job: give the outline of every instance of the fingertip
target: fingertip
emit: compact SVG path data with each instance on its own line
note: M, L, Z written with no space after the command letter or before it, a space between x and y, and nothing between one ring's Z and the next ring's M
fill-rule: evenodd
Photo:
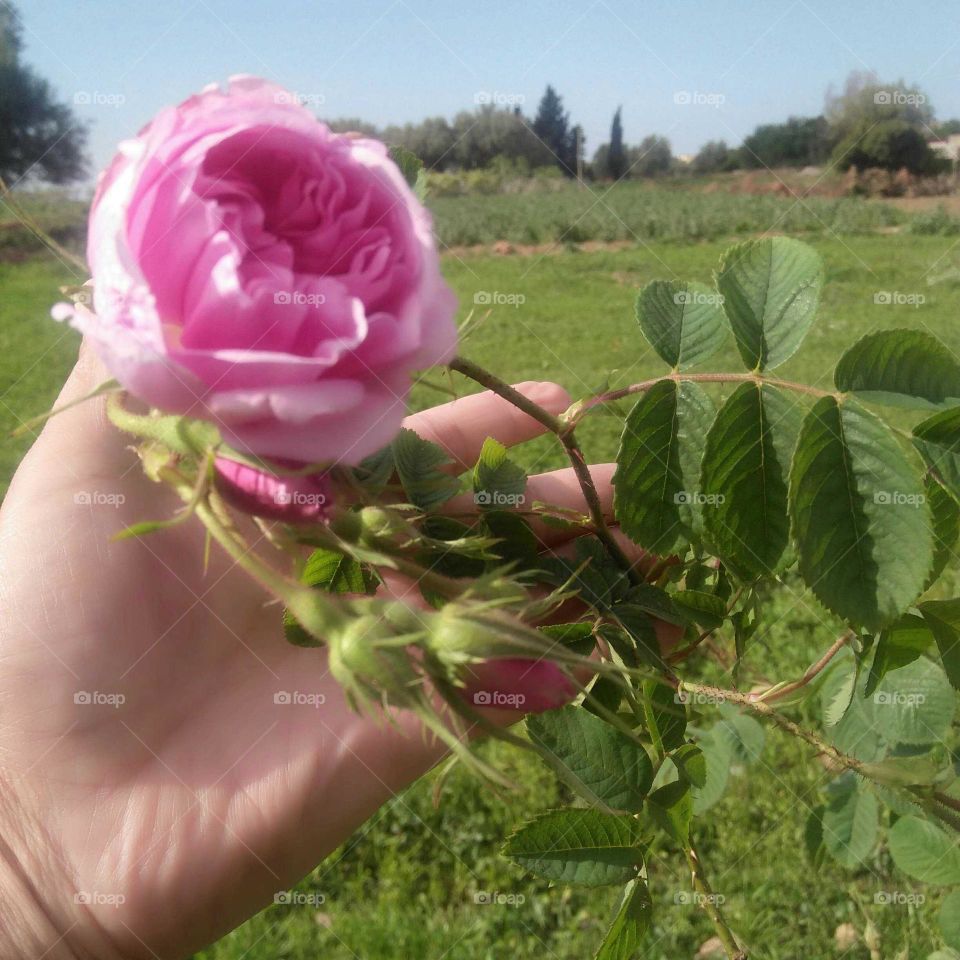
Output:
M530 400L554 414L562 413L570 406L572 401L569 393L564 387L554 381L525 381L514 385L514 388Z

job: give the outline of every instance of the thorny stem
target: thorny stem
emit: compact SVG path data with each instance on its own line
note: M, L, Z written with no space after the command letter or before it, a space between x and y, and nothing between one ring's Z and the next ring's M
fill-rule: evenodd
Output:
M697 849L691 838L684 852L691 874L694 890L701 896L700 905L710 918L729 960L747 960L747 954L739 946L733 933L727 924L718 906L716 899L704 873Z
M575 437L574 424L554 415L526 397L507 383L474 362L458 356L449 363L448 367L471 379L502 397L543 425L561 441L582 491L595 532L611 556L624 571L634 584L641 582L641 577L614 537L605 519L601 502L584 455Z
M705 684L682 681L677 687L723 702L724 700L742 705L762 717L769 720L782 730L804 741L837 764L858 774L866 779L875 780L867 764L843 752L817 735L784 716L753 695ZM918 786L893 787L888 783L882 783L885 787L900 790L907 795L910 801L921 806L931 814L956 830L960 830L960 819L949 811L960 812L960 800L942 792Z
M644 393L662 380L669 379L676 381L690 381L702 383L739 383L750 382L769 385L819 398L839 395L835 392L822 390L802 383L764 376L759 373L682 373L675 371L667 375L596 395L588 400L584 401L577 414L576 420L580 419L592 409L638 393Z

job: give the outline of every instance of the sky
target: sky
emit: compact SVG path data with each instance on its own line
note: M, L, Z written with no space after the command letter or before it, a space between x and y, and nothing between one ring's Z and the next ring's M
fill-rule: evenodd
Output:
M548 82L560 92L573 121L584 126L588 156L608 137L612 113L622 103L625 140L634 144L652 132L668 137L676 153L692 153L709 138L738 143L758 124L822 112L827 87L840 87L851 70L874 70L887 83L902 78L923 88L940 119L960 115L960 5L954 0L912 3L865 0L498 0L478 4L444 0L158 0L18 0L25 30L24 57L91 126L90 153L95 171L106 165L120 140L132 135L164 105L175 103L209 83L240 73L257 74L284 85L323 117L360 117L379 126L471 110L481 101L518 105L531 116Z

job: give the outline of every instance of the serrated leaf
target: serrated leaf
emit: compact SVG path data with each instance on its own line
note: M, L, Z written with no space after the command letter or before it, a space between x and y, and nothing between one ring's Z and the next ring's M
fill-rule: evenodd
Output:
M538 565L541 544L526 518L518 513L496 509L486 509L483 515L483 525L487 534L497 542L492 544L489 549L496 559L491 561L491 567L499 563L519 563L524 569Z
M856 662L852 658L846 658L835 667L821 690L821 705L824 726L833 727L839 724L846 714L853 701L858 681L858 671Z
M878 761L886 751L886 746L876 729L875 708L872 698L865 697L866 676L862 670L857 680L857 661L851 652L846 651L837 657L835 665L828 673L820 692L822 709L826 712L830 703L840 698L839 688L843 687L851 695L851 701L842 700L846 707L839 722L827 729L828 738L832 744L842 751L864 762ZM852 692L848 686L852 677L854 684Z
M507 448L493 438L488 437L483 444L479 458L473 472L473 486L475 503L483 509L501 509L505 506L514 506L522 502L527 480L526 472L509 458Z
M920 604L919 608L924 619L930 628L936 640L945 672L952 686L960 691L960 599L947 601L926 601Z
M731 704L723 704L719 707L723 717L713 728L714 737L726 741L729 746L731 757L736 761L748 764L756 763L761 757L766 739L765 730L759 722Z
M692 621L698 624L705 629L716 629L720 627L726 618L726 605L723 600L716 595L694 590L682 590L673 592L670 597L674 605Z
M552 765L560 777L576 790L582 785L587 791L579 791L591 802L595 798L614 810L638 812L653 781L653 766L644 748L603 720L577 706L569 706L526 718L529 737L553 757Z
M712 405L707 396L695 383L667 379L658 382L642 396L627 417L621 438L614 478L614 512L623 531L639 544L656 553L669 553L679 542L695 537L698 521L697 486L703 445L712 414Z
M677 780L663 786L650 795L646 809L654 821L673 839L685 848L689 843L690 826L693 815L693 799L690 784L682 780Z
M908 613L882 632L879 637L865 691L867 696L872 696L880 682L887 673L907 665L920 657L934 640L933 633L921 618Z
M503 849L504 855L532 873L548 880L587 886L601 886L625 882L636 877L642 867L645 848L640 824L632 817L612 815L593 810L569 809L543 814L522 827L507 840Z
M713 355L723 343L727 334L727 321L720 305L721 297L705 285L693 282L655 280L645 286L638 296L636 304L637 319L644 336L661 358L674 369L686 370L703 362Z
M728 399L720 409L707 436L700 486L704 499L703 518L704 528L719 557L747 580L770 575L779 570L789 539L788 486L790 462L796 442L800 419L796 406L775 388L754 383L743 383Z
M873 694L874 710L878 731L891 744L925 745L940 742L950 728L956 709L956 695L942 669L927 658L921 658L905 666L887 673Z
M941 341L929 333L911 329L895 329L870 333L859 340L842 356L835 370L834 383L841 392L854 392L863 400L888 405L922 409L935 409L945 404L960 403L960 364Z
M912 878L931 885L946 886L960 883L960 848L948 834L937 826L924 819L907 816L898 820L890 830L888 841L891 855L897 867Z
M934 539L934 557L933 568L925 585L925 590L929 589L939 578L950 562L957 558L956 550L957 542L960 537L960 505L941 483L932 476L927 476L925 480L926 499L930 507Z
M918 471L908 462L889 427L851 400L840 406L833 396L819 399L804 421L791 471L790 499L801 574L822 604L849 623L877 632L905 612L921 591L934 562L932 526Z
M649 732L658 756L663 755L683 744L686 730L687 719L685 706L671 686L654 680L643 681L644 699L642 705Z
M703 785L693 789L694 805L694 814L698 816L707 811L721 799L726 789L730 774L730 768L733 761L729 739L725 737L718 737L713 729L707 734L699 739L698 744L704 756L706 775Z
M731 324L739 351L748 369L770 370L782 364L796 352L814 319L823 281L823 267L819 255L808 245L788 237L770 237L744 241L725 252L718 267L717 286L724 298L723 308Z
M960 890L956 890L946 897L941 905L938 917L938 921L942 935L946 944L953 949L960 951Z
M393 441L392 449L396 470L406 495L412 504L425 511L430 511L456 494L459 488L459 480L437 469L452 463L444 451L437 445L420 437L410 429L402 428Z
M666 670L662 658L656 629L650 615L637 605L629 603L617 603L611 610L623 631L604 632L605 636L627 665L632 667L644 663L660 671ZM617 643L617 632L622 632L630 644L630 657L624 655L625 651Z
M707 777L706 760L700 747L692 743L682 745L671 753L670 757L680 776L694 787L704 787Z
M580 621L563 624L556 624L541 626L538 630L557 642L562 644L580 656L589 656L596 644L593 623Z
M829 797L822 816L822 825L824 846L833 858L847 868L854 868L862 864L870 854L876 844L878 829L879 807L875 795L860 784L855 776L848 772L828 786Z
M929 756L894 756L877 762L864 764L861 768L863 774L872 781L893 787L923 786L932 784L939 773L938 767Z
M636 957L643 937L650 928L652 912L652 904L647 884L643 878L636 878L628 883L625 888L615 915L596 956L595 960L632 960Z
M913 430L914 444L929 467L935 471L954 497L960 498L960 408L953 408L934 415L915 426Z

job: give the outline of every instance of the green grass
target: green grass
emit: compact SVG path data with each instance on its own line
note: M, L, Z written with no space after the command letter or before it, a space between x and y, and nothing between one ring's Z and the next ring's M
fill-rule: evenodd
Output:
M645 182L626 182L614 185L592 184L587 190L571 185L554 192L446 197L434 197L428 201L435 214L438 234L445 246L467 246L505 240L523 244L576 243L587 241L632 241L711 240L773 229L777 232L845 235L865 233L907 222L908 215L889 206L856 198L809 198L800 202L790 197L683 190Z
M530 957L576 960L588 957L599 941L614 891L553 890L514 869L496 855L501 838L520 820L563 801L564 794L532 758L496 744L489 748L522 786L506 800L460 772L451 776L438 809L433 806L431 777L394 800L299 886L326 899L320 907L274 905L198 956L204 960L257 960L265 958L352 960ZM832 933L843 922L863 930L868 917L881 936L881 956L923 958L938 945L935 924L938 895L893 873L883 847L861 871L850 873L828 861L816 869L804 860L802 836L807 814L833 775L797 743L769 730L762 763L748 772L736 769L727 796L699 823L701 852L716 890L726 896L725 913L759 960L825 960L839 956ZM657 375L664 368L640 338L632 312L637 287L653 278L680 276L709 281L724 243L679 244L659 242L648 247L600 253L567 253L543 258L478 256L445 259L444 271L459 294L465 316L479 291L524 296L520 306L495 306L462 351L511 380L555 378L577 395ZM840 353L856 338L879 327L922 326L960 349L955 310L960 283L948 274L960 261L949 237L897 235L813 239L826 262L828 279L819 319L800 353L780 373L824 386ZM0 328L3 428L48 406L76 351L75 337L45 318L58 284L72 279L60 267L36 261L0 267ZM802 593L782 595L771 604L767 629L752 646L744 683L761 675L783 679L798 675L836 633L811 597ZM713 930L701 912L673 901L688 885L677 853L658 847L650 859L655 918L645 960L691 959ZM588 419L582 438L592 460L613 458L620 426L615 416ZM530 469L546 469L564 464L559 451L541 439L518 454ZM874 905L875 893L892 890L926 894L928 903L916 909ZM879 290L925 296L919 308L874 304ZM493 890L526 898L520 906L477 905L473 894ZM5 443L0 470L7 476L24 447ZM438 393L421 388L414 399L419 407L436 401ZM730 347L713 367L738 369ZM844 955L849 960L867 960L863 943ZM796 711L813 713L813 703Z

